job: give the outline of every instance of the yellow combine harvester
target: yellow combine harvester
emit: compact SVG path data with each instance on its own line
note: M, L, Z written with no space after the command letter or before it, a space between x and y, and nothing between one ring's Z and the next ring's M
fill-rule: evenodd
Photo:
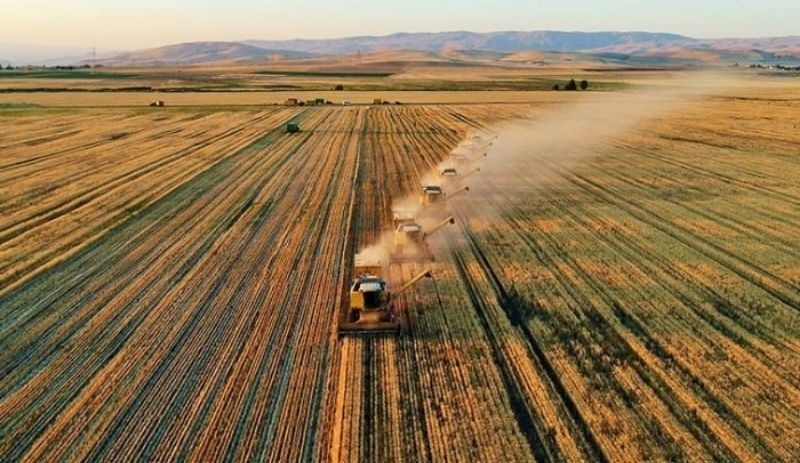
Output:
M457 166L464 166L469 164L470 163L470 159L466 156L462 154L451 154L450 158L453 163Z
M401 224L395 229L393 243L394 244L392 257L398 254L402 255L407 251L416 250L420 248L424 245L424 236L422 226L414 222L407 222Z
M429 206L442 203L445 198L449 200L459 195L469 191L469 187L465 186L454 192L446 195L441 186L432 184L423 185L419 203L423 206Z
M338 331L340 336L347 335L365 335L398 334L400 329L400 322L394 311L392 296L402 293L424 278L429 278L433 276L430 270L426 270L415 277L393 293L389 289L388 283L383 276L383 267L380 262L361 262L356 259L355 272L356 276L350 290L348 301L339 324Z
M420 202L423 206L430 205L438 203L443 200L444 196L444 192L441 186L433 184L429 184L427 185L423 185L421 197Z
M481 157L488 157L488 152L483 152L483 153L470 157L464 154L451 154L450 161L457 167L466 167L473 163L477 162Z
M458 177L458 173L455 167L444 167L439 170L439 176L446 179L450 179Z
M409 222L401 224L395 229L392 251L390 254L390 261L394 263L399 262L408 262L433 261L433 256L428 247L427 239L448 225L455 224L455 219L451 216L446 219L436 226L425 232L421 226L415 222Z
M408 223L412 223L416 222L416 212L412 210L404 209L396 209L392 211L392 219L394 228L396 228L403 224Z
M439 220L448 216L447 202L458 196L467 192L471 189L467 185L451 193L445 194L444 190L439 185L428 185L423 187L420 202L422 206L420 212L420 216L428 219Z

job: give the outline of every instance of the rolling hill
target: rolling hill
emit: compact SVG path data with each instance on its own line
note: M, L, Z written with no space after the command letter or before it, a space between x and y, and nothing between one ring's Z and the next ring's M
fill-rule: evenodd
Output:
M668 34L641 32L594 32L516 31L481 33L460 31L436 33L400 33L384 36L367 36L333 39L310 40L304 39L281 41L247 40L242 42L253 46L325 54L344 54L390 50L415 50L437 52L452 50L484 50L502 52L511 52L533 50L562 51L584 51L590 49L629 44L648 44L652 46L670 43L691 43L694 39L674 34Z
M269 59L274 60L308 58L315 55L306 52L269 49L236 42L191 42L171 45L145 50L122 53L97 61L101 64L108 65L159 65L182 64L195 64Z

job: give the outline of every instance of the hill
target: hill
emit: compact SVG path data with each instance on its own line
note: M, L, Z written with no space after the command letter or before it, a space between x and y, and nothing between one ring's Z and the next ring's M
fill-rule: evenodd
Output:
M668 43L691 43L694 39L674 34L668 34L641 32L598 32L516 31L481 33L459 31L436 33L400 33L384 36L366 36L332 39L309 40L305 39L282 41L246 40L242 42L257 47L326 54L348 54L360 52L371 52L387 50L415 50L435 52L454 50L485 50L501 52L511 52L533 50L562 51L577 51L635 43L656 45Z
M307 58L314 55L305 52L269 49L236 42L191 42L171 45L145 50L121 53L98 61L102 65L154 65L211 63L231 61L262 60L267 59L275 60Z
M774 38L748 39L719 39L697 40L689 42L663 43L659 44L631 42L584 50L588 53L601 54L608 53L625 54L630 56L649 57L657 56L666 57L681 57L690 56L701 57L706 61L728 62L735 61L775 61L800 59L800 37L778 37Z

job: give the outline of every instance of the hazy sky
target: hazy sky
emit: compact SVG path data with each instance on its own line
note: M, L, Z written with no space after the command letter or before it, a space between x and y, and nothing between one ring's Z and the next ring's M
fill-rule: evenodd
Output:
M100 48L138 48L186 41L254 39L319 38L359 35L378 35L396 32L467 30L478 31L507 30L637 30L680 33L696 37L742 37L800 35L800 0L526 0L345 0L333 1L311 0L45 0L0 0L0 9L3 19L0 29L0 43L36 44L64 46L96 46Z

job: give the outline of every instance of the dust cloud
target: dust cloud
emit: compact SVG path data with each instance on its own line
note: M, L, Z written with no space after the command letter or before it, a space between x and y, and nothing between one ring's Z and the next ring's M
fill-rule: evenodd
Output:
M473 130L437 168L421 176L421 185L437 184L450 194L464 186L469 186L470 192L448 201L449 211L466 226L490 222L496 219L501 205L535 200L535 188L545 188L558 172L569 171L579 162L590 162L626 135L641 129L647 124L688 109L714 94L736 86L738 81L734 76L696 71L685 73L670 79L662 79L628 91L575 95L579 101L549 105L532 111L527 117L505 122L484 130ZM421 190L393 201L392 210L414 214L424 230L441 221L424 218L419 199ZM377 243L363 250L358 254L387 261L392 238L390 231ZM441 234L429 243L434 254L441 255L456 241L445 238L452 230ZM467 178L443 179L438 172L445 167L456 167L460 176L470 173Z
M687 109L724 86L731 85L731 79L697 73L654 86L636 90L599 94L585 101L548 108L524 119L503 123L492 129L497 138L488 151L488 157L481 174L474 179L476 190L490 182L496 188L502 188L503 181L508 180L503 173L510 173L512 177L526 177L539 178L546 177L547 172L536 161L546 161L568 169L572 162L597 156L613 142L653 121Z
M363 265L387 267L389 260L388 236L384 234L378 242L361 249L355 256L355 266Z
M649 124L695 107L709 97L739 85L738 78L732 75L696 71L684 73L669 79L664 79L627 91L580 95L581 101L552 105L532 111L528 117L498 124L485 131L469 134L466 140L453 150L453 155L469 161L460 166L460 173L466 173L480 167L480 171L462 181L470 187L470 193L454 200L448 205L459 220L480 226L493 222L504 205L536 200L535 191L539 188L547 188L563 172L572 170L578 163L592 162L628 135L643 129ZM452 244L453 240L436 240L434 252L439 253Z

